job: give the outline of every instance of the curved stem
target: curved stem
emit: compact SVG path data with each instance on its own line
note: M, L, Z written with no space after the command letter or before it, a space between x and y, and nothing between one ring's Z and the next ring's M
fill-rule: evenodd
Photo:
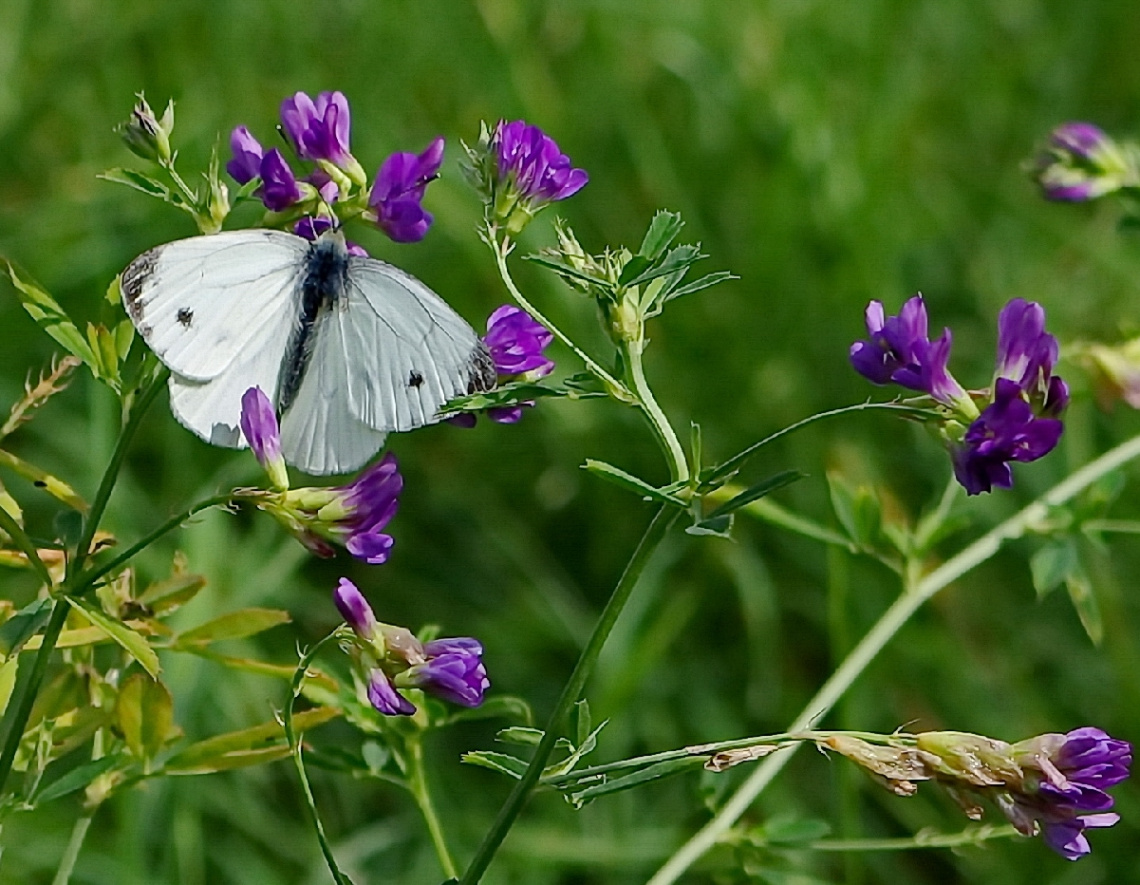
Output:
M452 881L458 877L458 871L447 846L442 827L434 807L428 787L423 757L421 733L416 733L407 740L408 787L421 811L436 853L444 873Z
M646 566L678 513L675 508L664 504L656 512L618 582L599 619L546 724L545 732L522 778L516 783L461 880L462 885L473 885L479 881L537 783L558 738L560 728L571 707L578 698L610 633Z
M600 379L616 392L629 395L622 383L616 379L594 360L576 345L528 301L515 284L508 268L506 260L509 250L508 241L504 240L501 244L492 236L488 236L488 241L495 257L500 276L513 299L537 321L550 330L555 337L576 354L590 372Z
M807 704L788 730L792 732L803 730L826 714L887 643L920 606L949 584L991 557L1008 541L1021 537L1029 528L1047 517L1050 509L1066 503L1101 477L1140 455L1140 436L1135 436L1077 471L1009 519L997 526L920 580L896 600ZM774 753L762 762L714 817L671 857L646 885L670 885L725 834L798 750L798 745Z
M684 483L689 480L689 465L684 451L667 417L656 401L645 377L642 359L643 342L630 342L626 350L630 371L630 375L639 404L655 433L669 461L673 482Z
M55 876L52 881L52 885L67 885L94 815L96 809L90 809L77 819Z
M79 577L71 591L71 595L81 595L101 578L116 569L165 534L178 527L198 513L215 506L226 505L233 501L233 495L228 493L207 499L194 505L187 510L172 517L108 562L92 569Z
M41 558L37 547L12 515L0 504L0 527L20 549L27 557L29 565L34 569L49 591L52 587L54 582L47 567Z
M55 597L50 618L44 632L41 646L35 657L33 668L28 679L23 685L19 698L11 709L12 715L10 720L5 716L6 731L3 750L0 754L0 795L4 789L29 716L45 674L51 656L70 609L69 603L63 597Z

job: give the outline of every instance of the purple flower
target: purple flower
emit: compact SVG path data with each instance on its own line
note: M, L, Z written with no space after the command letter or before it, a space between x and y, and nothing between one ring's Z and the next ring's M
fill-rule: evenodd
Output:
M570 159L560 151L556 143L539 128L518 120L510 123L499 121L487 145L489 163L492 167L485 185L491 190L491 208L496 222L502 224L508 234L517 235L536 214L552 202L565 199L577 192L589 181L585 170L573 168Z
M341 167L352 162L349 146L350 114L346 97L340 91L330 92L319 93L315 101L301 91L283 101L280 110L282 122L287 135L294 145L300 157L316 161L325 160Z
M367 641L376 637L379 625L371 607L354 583L346 578L341 578L337 588L334 592L334 602L341 615L359 637Z
M282 455L278 421L273 407L268 398L258 386L249 389L243 394L241 402L240 427L256 458L269 475L274 488L284 490L288 488L288 478L284 459Z
M1134 160L1102 130L1093 124L1081 122L1071 122L1062 125L1051 133L1049 144L1036 160L1034 173L1045 197L1052 200L1074 202L1087 201L1137 183L1137 172Z
M369 673L368 688L368 699L372 706L379 712L385 715L413 715L416 711L416 707L409 701L396 691L395 687L389 676L382 669L376 668Z
M317 517L324 521L328 534L341 541L353 556L371 564L380 564L386 561L395 540L381 531L396 513L403 484L395 456L389 452L384 458L367 468L349 485L334 489L335 499L318 510Z
M1009 301L999 314L998 323L999 332L995 376L1007 378L1015 382L1028 394L1047 390L1053 367L1060 353L1056 338L1044 330L1045 312L1039 304L1016 298Z
M245 126L238 126L231 132L230 144L233 157L226 163L226 171L240 184L245 184L261 175L261 163L264 153L262 146Z
M369 203L376 215L376 224L395 242L416 242L423 239L434 219L421 205L427 185L437 177L443 159L444 139L438 136L420 155L404 152L397 152L388 157L379 169L369 197Z
M1125 780L1130 774L1132 750L1128 742L1115 739L1096 727L1082 727L1065 734L1047 734L1014 745L1015 757L1026 773L1024 787L999 803L1009 820L1021 831L1032 836L1040 826L1046 844L1069 861L1078 859L1091 851L1084 829L1112 826L1120 817L1107 811L1115 804L1105 790Z
M554 362L544 355L543 351L553 339L553 333L520 308L512 305L502 305L487 318L487 333L482 337L491 354L497 372L501 377L529 373L536 378L549 374L554 369Z
M310 241L314 241L324 232L334 227L334 221L326 216L304 216L295 223L293 230L295 234ZM346 241L346 249L349 254L364 257L368 256L367 250L352 241Z
M1008 488L1012 486L1012 475L1008 461L1028 462L1042 457L1055 447L1063 430L1062 422L1056 419L1035 417L1031 406L1023 397L1020 385L1006 378L996 380L994 400L968 428L961 443L951 451L955 476L970 495L990 491L993 486Z
M409 668L400 681L418 687L428 693L454 703L469 707L476 707L482 703L485 691L491 686L481 656L484 649L478 641L468 636L435 640L424 644L423 649L426 661Z

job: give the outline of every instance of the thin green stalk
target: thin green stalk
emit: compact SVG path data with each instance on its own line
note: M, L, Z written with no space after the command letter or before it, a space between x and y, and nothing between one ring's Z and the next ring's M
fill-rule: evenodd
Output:
M57 597L54 601L51 615L44 632L41 648L36 655L31 673L13 709L13 714L8 726L3 750L0 754L0 795L4 789L30 713L47 669L48 663L67 617L70 606L64 598Z
M37 547L12 515L0 505L0 529L7 533L12 540L28 558L29 564L37 573L49 590L53 585L53 581L49 571L40 556Z
M1135 436L1077 471L1016 514L987 533L906 590L890 607L807 704L788 730L793 732L803 730L825 715L918 608L946 586L991 557L1007 542L1023 536L1027 530L1047 517L1050 509L1066 503L1103 476L1140 456L1140 436ZM763 761L709 822L672 856L649 881L646 885L670 885L725 834L788 762L798 749L797 745L776 752Z
M319 844L327 866L337 885L352 885L351 881L344 875L338 866L324 830L307 775L302 757L302 746L296 735L293 722L293 712L295 701L301 690L301 686L310 665L324 645L337 637L339 628L314 644L302 657L294 674L288 699L283 713L282 722L293 760L301 782L307 807L316 832Z
M225 505L233 502L233 495L228 493L207 499L172 517L108 562L89 571L80 577L71 591L71 595L81 595L102 577L118 568L162 536L178 527L198 513L215 506Z
M119 471L134 434L137 430L143 416L164 385L170 371L164 369L151 380L150 385L132 407L126 423L120 433L90 510L84 521L84 529L73 560L68 565L68 581L74 580L81 572L89 554L91 544L117 480Z
M603 381L616 392L623 393L628 397L629 393L621 382L616 379L599 364L575 344L528 301L515 284L508 268L506 259L509 252L509 241L504 240L501 244L490 235L488 241L495 257L500 276L513 299L535 319L547 328L555 337L576 354L590 372Z
M673 483L686 483L690 478L688 461L684 451L667 417L656 401L645 377L642 359L643 342L632 342L625 349L629 365L631 378L640 406L656 435L669 462Z
M407 741L408 787L416 801L424 818L430 837L445 875L454 881L458 876L458 870L447 846L442 827L434 807L427 782L422 745L422 733L417 733Z
M920 834L912 837L851 839L826 839L795 843L786 847L790 850L803 851L807 850L839 852L900 851L933 848L952 848L975 845L991 840L1015 837L1020 835L1012 825L1000 825L987 824L967 828L959 833L945 834ZM740 839L726 839L721 841L731 844L752 841L746 838ZM786 846L770 845L764 842L762 847L773 849Z
M94 815L95 810L91 809L77 819L56 873L51 885L67 885L83 844Z
M545 765L558 739L561 726L572 706L578 698L612 629L651 557L679 512L664 504L657 510L619 580L569 678L555 707L546 724L545 732L522 778L516 783L462 878L462 885L474 885L480 880L541 776Z

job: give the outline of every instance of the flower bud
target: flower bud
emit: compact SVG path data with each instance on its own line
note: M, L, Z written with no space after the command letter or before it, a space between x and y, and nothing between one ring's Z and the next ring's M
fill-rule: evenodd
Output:
M1092 200L1127 186L1136 186L1140 181L1134 152L1128 152L1094 124L1081 122L1068 122L1054 130L1047 146L1038 157L1034 165L1034 174L1046 199L1073 202Z
M127 147L139 157L154 162L166 163L170 161L172 154L169 140L174 124L174 101L169 101L161 120L157 118L143 95L140 94L129 119L117 128Z

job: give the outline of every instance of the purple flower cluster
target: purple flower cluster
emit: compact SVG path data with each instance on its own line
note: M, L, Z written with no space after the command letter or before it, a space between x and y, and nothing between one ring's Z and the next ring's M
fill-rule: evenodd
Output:
M405 628L388 625L378 621L368 603L355 585L343 577L333 595L336 606L359 640L356 651L366 675L367 695L372 706L383 715L413 715L417 709L398 689L416 688L447 701L469 707L479 707L490 684L482 659L483 647L477 640L469 637L445 638L422 643Z
M332 556L335 552L334 543L343 546L356 558L371 564L379 564L387 561L394 539L382 531L396 513L403 482L395 457L390 453L364 470L349 485L334 487L289 489L280 447L279 424L271 403L259 388L250 388L242 398L241 428L255 455L268 472L279 494L265 495L258 499L257 506L274 516L310 550L320 556Z
M1076 729L1066 734L1047 734L1013 745L1014 756L1027 776L1022 788L999 800L1002 811L1020 832L1033 836L1039 828L1047 844L1064 858L1075 861L1091 851L1084 829L1113 826L1120 816L1110 811L1115 801L1105 790L1129 778L1133 750L1128 742L1113 738L1100 729L1091 726Z
M1136 186L1140 174L1136 167L1136 161L1099 127L1085 122L1068 122L1052 131L1047 147L1036 158L1034 173L1043 194L1047 199L1070 202L1083 202L1103 196L1127 186Z
M535 380L548 374L554 369L554 362L542 353L553 339L553 333L522 309L512 305L502 305L491 314L487 322L487 332L482 338L491 354L500 381L520 379ZM509 424L517 423L522 417L524 406L533 406L533 401L515 405L487 409L489 417L498 423ZM448 420L456 426L473 427L476 422L476 415L467 411Z
M1034 461L1054 449L1064 428L1059 418L1070 395L1064 380L1051 374L1059 353L1058 341L1044 329L1045 315L1041 305L1018 298L1009 301L998 316L999 331L995 377L991 390L973 397L949 374L948 363L952 338L949 328L935 341L929 341L926 308L920 294L906 301L898 316L886 317L881 302L872 301L865 312L869 338L855 342L850 349L851 364L859 373L877 385L892 383L929 395L951 413L942 430L948 441L956 478L971 495L1012 486L1011 461Z
M588 174L582 169L574 168L568 156L562 153L555 141L537 127L517 119L511 122L499 121L491 137L488 147L494 167L494 216L510 234L518 234L534 216L549 204L572 196L588 183Z
M347 100L341 92L322 92L314 99L300 91L283 102L280 110L284 133L300 159L316 165L304 180L299 180L281 152L275 148L266 151L245 126L236 127L231 134L232 159L225 165L230 175L242 185L259 178L260 183L255 193L270 211L281 212L295 208L316 216L310 225L299 225L298 235L305 236L314 233L313 226L330 212L332 203L357 199L360 208L395 242L416 242L424 238L434 218L421 206L427 184L436 177L442 161L444 141L438 137L419 155L401 152L389 156L380 167L365 204L366 174L349 149L350 113Z

